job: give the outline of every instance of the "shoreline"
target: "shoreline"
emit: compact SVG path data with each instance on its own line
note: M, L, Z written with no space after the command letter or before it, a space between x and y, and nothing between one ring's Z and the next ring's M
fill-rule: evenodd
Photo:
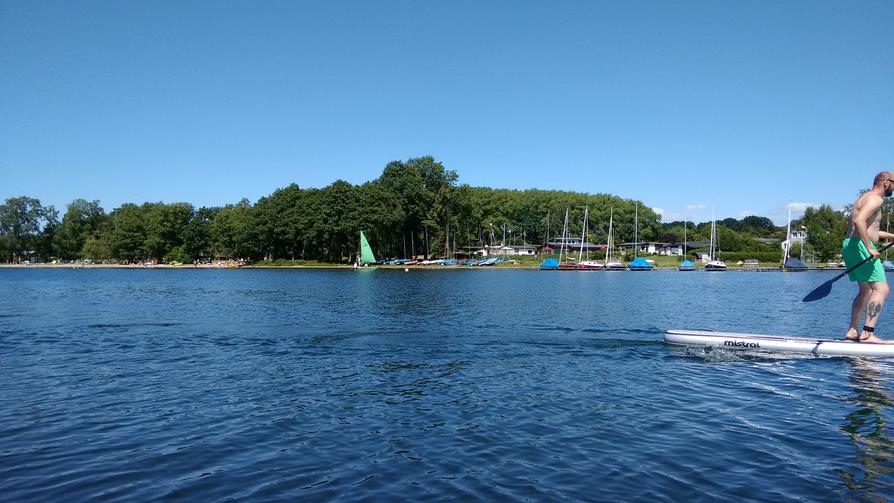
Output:
M158 269L175 270L227 270L246 269L265 270L288 269L331 270L354 270L353 265L341 265L337 264L327 265L316 264L310 265L248 265L236 267L223 264L181 264L177 265L169 264L160 264L147 266L140 264L48 264L44 263L32 264L0 264L0 269L113 269L146 270ZM466 266L412 265L408 266L394 265L381 265L367 269L401 270L407 268L411 270L540 270L538 265L517 265L480 267ZM745 268L731 267L724 271L717 272L789 272L777 267L755 268ZM803 272L841 271L845 268L811 268ZM561 272L649 272L651 271L608 271L595 270L591 271L556 271ZM654 271L674 271L679 272L676 267L655 267ZM702 269L688 272L715 272Z

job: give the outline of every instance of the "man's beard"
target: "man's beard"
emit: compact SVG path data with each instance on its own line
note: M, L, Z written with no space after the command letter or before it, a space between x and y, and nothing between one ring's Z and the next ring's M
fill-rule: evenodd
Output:
M891 197L893 194L894 196L894 189L890 189L885 191L885 196L887 197Z

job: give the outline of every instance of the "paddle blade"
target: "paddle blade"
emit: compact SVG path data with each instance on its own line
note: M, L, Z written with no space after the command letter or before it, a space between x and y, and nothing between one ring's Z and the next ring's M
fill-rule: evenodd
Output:
M831 291L832 286L834 279L825 282L805 296L802 300L802 302L810 302L818 300L823 298L827 296Z

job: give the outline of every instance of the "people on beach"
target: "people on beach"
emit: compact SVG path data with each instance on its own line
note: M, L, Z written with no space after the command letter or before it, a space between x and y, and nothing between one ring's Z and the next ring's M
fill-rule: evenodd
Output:
M875 333L876 324L889 292L884 270L875 244L881 239L894 239L894 234L880 231L881 209L885 197L890 197L894 192L894 174L884 170L875 176L872 188L859 196L853 205L850 214L848 236L842 242L842 251L846 266L850 268L867 258L872 258L849 273L849 279L858 283L859 291L853 302L850 325L844 338L858 342L885 343L894 343L894 340L885 340L878 337ZM859 323L865 314L865 319L862 328Z

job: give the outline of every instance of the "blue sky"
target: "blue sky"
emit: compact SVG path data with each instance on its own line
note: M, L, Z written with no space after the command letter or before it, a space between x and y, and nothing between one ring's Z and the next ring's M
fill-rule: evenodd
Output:
M894 168L894 1L718 1L516 2L450 1L362 2L2 1L0 10L0 199L26 194L61 209L74 198L99 199L107 211L125 202L186 201L202 207L257 199L293 182L303 187L322 187L339 178L356 184L375 179L388 161L430 155L459 173L461 182L477 186L574 190L639 199L676 220L687 206L690 220L709 220L713 203L719 218L758 214L784 224L787 206L827 203L836 208L850 202L878 170Z

